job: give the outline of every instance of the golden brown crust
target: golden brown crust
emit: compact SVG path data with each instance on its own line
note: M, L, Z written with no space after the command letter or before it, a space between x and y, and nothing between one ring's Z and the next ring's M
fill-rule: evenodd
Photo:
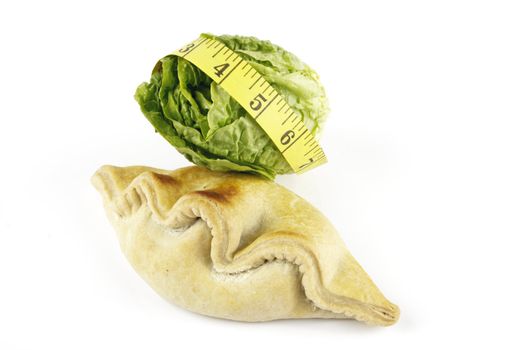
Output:
M226 204L232 202L234 197L238 193L238 189L231 185L221 187L217 187L212 190L199 190L194 192L196 193L208 198L208 199L216 201L222 204Z
M387 325L394 324L400 314L398 308L386 300L368 276L346 249L343 242L325 217L303 199L275 183L252 175L214 172L196 166L171 171L142 167L123 168L104 166L93 176L93 183L103 195L109 218L117 230L123 251L139 274L160 294L175 303L194 311L213 316L248 321L258 321L282 318L327 317L352 318L372 324Z

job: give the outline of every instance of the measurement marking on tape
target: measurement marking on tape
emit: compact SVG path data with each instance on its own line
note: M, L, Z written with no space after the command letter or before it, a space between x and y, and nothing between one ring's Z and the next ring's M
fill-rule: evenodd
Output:
M195 49L205 41L207 41L204 39L202 40L201 40L196 43L191 43L179 50L182 54L181 58L182 57L184 57L187 55Z
M320 146L316 145L314 146L316 147L311 148L306 154L305 152L305 156L311 152L312 151L318 148Z
M231 56L235 54L233 51L232 51L226 59L227 62Z
M222 85L221 84L226 78L228 78L231 73L239 66L242 61L239 61L225 76L221 81L219 81L218 85Z
M253 68L251 66L246 73L245 73L243 77L247 77L245 76L250 73Z
M323 152L322 149L318 149L317 151L313 153L313 155L314 157Z
M300 134L300 136L296 138L293 142L282 151L283 154L299 140L307 131L306 129L304 132Z
M212 58L216 57L222 50L226 48L226 46L223 46L223 47L219 49L216 53L212 55Z
M292 117L295 113L293 110L292 113L289 114L287 118L283 120L284 121L280 124L283 125L288 121L290 117Z
M249 87L249 90L251 90L254 86L262 77L263 76L259 76L257 80Z
M266 106L253 118L257 119L262 113L266 111L266 110L272 103L277 97L278 95L276 94L270 101L270 102L266 104Z

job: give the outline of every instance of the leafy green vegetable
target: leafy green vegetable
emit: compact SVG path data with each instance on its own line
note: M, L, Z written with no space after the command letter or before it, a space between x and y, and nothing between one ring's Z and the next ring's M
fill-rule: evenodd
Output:
M135 97L147 119L151 122L157 131L191 162L214 170L225 171L230 170L256 173L272 179L277 174L284 174L293 172L291 168L268 136L243 107L232 98L228 93L190 62L173 55L169 55L160 60L153 72L149 83L143 83L137 88ZM218 40L240 55L254 67L281 95L302 120L310 131L317 136L327 116L328 106L325 92L316 73L294 55L267 41L262 41L252 37L230 36L214 36L205 33L203 36Z

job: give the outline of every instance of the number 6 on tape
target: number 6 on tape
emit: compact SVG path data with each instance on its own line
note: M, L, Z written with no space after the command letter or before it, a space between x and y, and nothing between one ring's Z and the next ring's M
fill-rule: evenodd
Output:
M268 135L292 168L297 173L302 173L326 162L326 157L320 146L306 127L301 119L271 85L246 61L219 41L209 38L201 37L172 53L191 62L223 88L249 113Z

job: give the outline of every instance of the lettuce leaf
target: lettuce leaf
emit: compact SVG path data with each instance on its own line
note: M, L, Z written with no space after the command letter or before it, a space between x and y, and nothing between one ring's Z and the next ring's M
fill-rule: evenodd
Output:
M190 62L173 55L169 55L161 59L153 71L149 82L142 83L136 90L135 97L144 115L162 136L191 162L218 171L240 171L258 174L272 179L277 174L285 174L294 172L268 136L243 107L238 103L222 88ZM223 42L226 46L239 54L266 78L300 117L307 127L317 138L328 113L328 104L324 89L317 74L295 56L274 44L251 37L231 36L213 36L209 34L202 35Z

